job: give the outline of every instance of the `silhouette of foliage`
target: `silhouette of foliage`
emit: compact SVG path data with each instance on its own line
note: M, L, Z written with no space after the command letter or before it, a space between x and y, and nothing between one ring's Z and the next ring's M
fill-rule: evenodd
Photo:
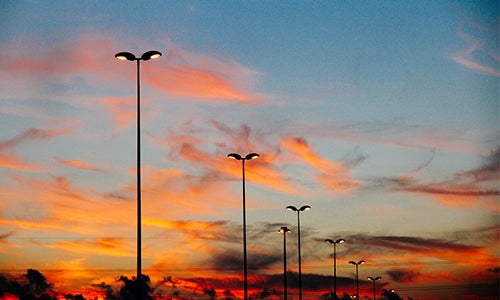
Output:
M336 299L335 297L333 293L334 292L329 292L331 293L324 294L322 295L322 299L325 300L350 300L352 299L350 295L346 293L339 295L337 293Z
M47 281L44 275L38 271L33 269L28 269L26 273L21 276L21 280L10 280L6 277L2 275L0 277L0 297L5 297L6 293L17 297L21 300L51 300L56 299L55 294L52 290L52 286Z
M384 300L403 300L394 290L388 289L383 289L381 294L382 294Z
M225 300L233 300L235 297L235 295L229 290L225 290L224 292Z
M216 292L214 288L213 287L211 288L204 288L203 293L203 294L208 296L211 299L216 299Z
M79 294L77 295L68 294L64 295L64 298L68 300L84 300L86 299L82 296L84 295Z
M124 283L123 284L119 291L119 295L120 299L125 300L131 300L136 299L137 291L137 278L133 277L132 280L125 276L121 276L115 281ZM150 277L146 275L142 274L141 280L142 288L141 286L142 295L141 299L148 300L153 300L151 293L155 290L151 286Z

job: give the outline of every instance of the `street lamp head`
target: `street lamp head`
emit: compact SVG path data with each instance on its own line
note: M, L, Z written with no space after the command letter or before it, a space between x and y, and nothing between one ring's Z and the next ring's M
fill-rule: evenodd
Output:
M148 51L142 54L141 59L145 61L152 59L154 59L160 57L162 55L161 52L154 50L150 50L152 51Z
M127 52L120 52L116 54L115 53L115 57L120 60L126 60L133 61L137 60L137 59L134 54Z
M349 265L350 264L356 265L357 263L353 261L349 261Z
M284 234L291 232L291 231L288 227L284 226L282 227L278 230L279 233Z
M257 153L250 153L243 157L240 155L236 153L231 153L226 156L228 157L237 160L250 160L255 159L261 156Z
M343 243L346 241L343 239L338 239L334 241L335 240L329 239L325 239L325 242L331 244L338 244Z
M298 211L298 209L294 206L290 206L292 205L288 206L287 205L286 209L292 211Z
M243 159L239 154L235 153L231 153L226 156L232 159L238 160L242 160Z
M381 277L380 276L374 277L368 276L367 279L371 281L376 281L381 279Z
M366 263L366 261L364 260L359 261L357 264L360 265Z
M349 261L349 264L358 265L360 265L366 263L366 261L362 260L361 260L357 262L353 261Z
M250 153L246 155L244 159L246 160L250 160L255 159L261 156L257 153Z
M301 209L298 210L303 211L311 209L311 206L307 205L305 205L299 208Z

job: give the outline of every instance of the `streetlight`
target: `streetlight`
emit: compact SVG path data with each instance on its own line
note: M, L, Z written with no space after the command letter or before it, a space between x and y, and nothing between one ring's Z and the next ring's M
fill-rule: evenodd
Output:
M133 54L128 52L120 52L114 55L117 59L122 60L137 61L137 292L137 299L140 300L142 297L141 288L142 290L141 275L141 263L142 259L141 244L141 162L140 139L140 62L141 60L145 61L157 58L161 56L161 52L154 50L148 51L142 54L141 57L137 57Z
M284 300L287 300L287 276L286 271L287 273L286 266L286 233L292 232L291 231L288 227L284 226L280 228L279 233L283 234L283 268L284 292Z
M357 262L353 261L349 261L349 264L352 264L356 266L356 295L358 299L359 297L359 287L358 270L358 266L367 262L363 260L361 260Z
M246 225L246 210L245 187L245 161L255 159L261 156L256 153L250 153L243 157L236 153L231 153L226 156L229 158L242 161L242 180L243 186L242 184L243 190L243 227L244 261L244 300L247 300L248 296L248 291L247 270L247 260Z
M299 283L299 300L302 300L302 291L301 270L301 256L300 235L300 212L303 211L308 210L312 207L308 205L305 205L297 209L295 206L287 206L286 209L288 210L297 212L298 233L298 275Z
M346 241L343 239L338 239L334 241L335 240L329 239L325 239L325 242L331 244L333 244L334 250L334 299L337 299L337 295L336 290L337 292L336 279L336 245L339 244L343 243Z
M373 281L373 300L377 299L376 298L376 284L375 286L376 281L381 279L381 277L380 276L374 277L369 276L368 278L367 276L367 279Z

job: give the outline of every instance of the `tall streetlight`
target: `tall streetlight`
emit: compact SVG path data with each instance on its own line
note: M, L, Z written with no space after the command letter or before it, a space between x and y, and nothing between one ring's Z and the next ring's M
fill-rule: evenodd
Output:
M299 300L302 300L302 291L301 270L301 256L300 235L300 212L308 210L312 207L308 205L305 205L297 209L295 206L287 206L286 209L288 210L297 212L298 233L298 264L299 294Z
M381 277L380 276L374 277L368 276L370 277L367 277L368 280L373 281L373 300L377 299L376 298L376 281L381 279Z
M333 294L334 292L334 299L337 299L337 293L336 276L336 245L339 244L343 243L346 241L343 239L338 239L334 241L333 239L325 239L325 242L331 244L333 244L334 250L334 289Z
M256 153L250 153L243 157L236 153L231 153L226 156L232 159L238 160L242 162L242 180L243 186L242 184L243 196L243 243L244 253L243 251L244 257L244 300L248 300L248 292L247 269L247 253L246 230L246 210L245 187L245 161L255 159L261 156Z
M161 56L161 52L153 50L142 53L141 57L137 57L133 54L128 52L120 52L114 55L117 59L122 60L137 61L137 292L137 299L140 300L142 297L141 264L142 259L141 232L141 169L140 124L140 60L145 61L157 58Z
M351 264L355 265L356 269L356 298L359 299L359 283L358 270L358 266L367 262L363 260L361 260L357 262L353 261L349 261L349 264Z
M286 271L287 273L286 266L287 266L286 261L286 233L292 232L291 231L288 227L284 226L280 228L279 233L283 234L283 270L284 296L284 300L287 300L287 276Z

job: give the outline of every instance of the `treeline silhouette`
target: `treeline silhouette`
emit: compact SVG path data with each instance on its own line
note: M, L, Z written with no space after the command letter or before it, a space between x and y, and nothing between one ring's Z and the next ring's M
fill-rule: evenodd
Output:
M28 269L26 273L17 278L9 279L4 275L0 275L0 298L3 299L9 296L17 297L20 300L56 300L62 298L69 300L87 300L80 294L66 294L62 295L53 289L53 285L49 283L44 275L39 271L32 269ZM130 279L126 276L121 275L115 279L116 282L121 283L121 287L117 290L113 289L110 285L103 283L93 286L103 291L107 300L121 300L136 299L136 278ZM147 300L153 300L152 294L154 289L151 286L150 278L146 275L142 275L142 290L143 292L142 299Z
M39 300L55 300L59 299L74 300L92 300L104 297L105 300L134 300L136 297L137 282L136 277L129 278L122 275L116 277L113 284L103 282L99 284L93 284L92 288L100 292L98 296L87 299L81 294L62 293L55 290L53 284L49 283L44 275L39 271L32 269L28 269L25 274L15 277L4 275L0 275L0 299ZM142 299L146 300L163 299L202 299L213 300L217 299L230 300L236 300L235 296L228 288L218 295L216 289L212 286L203 287L197 292L193 293L188 296L182 294L176 286L179 282L170 276L165 277L154 286L151 283L150 277L143 274L141 282L142 284ZM282 299L283 295L281 289L264 287L259 291L252 293L249 298L254 300L273 299ZM377 299L388 300L403 300L395 291L383 290L377 297ZM327 293L317 297L321 300L335 300L333 293ZM350 294L345 293L341 295L337 295L337 299L344 300L352 299ZM164 287L170 284L171 292L167 294L159 287ZM279 277L279 275L271 275L271 277Z

